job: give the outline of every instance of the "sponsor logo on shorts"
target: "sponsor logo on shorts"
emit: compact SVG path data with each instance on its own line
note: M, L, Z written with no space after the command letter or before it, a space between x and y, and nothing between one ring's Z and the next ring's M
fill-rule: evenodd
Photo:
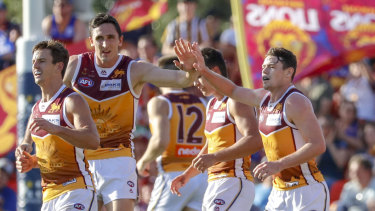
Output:
M299 184L299 182L297 181L293 182L287 182L285 183L286 187L292 187L300 185Z
M66 186L74 183L77 182L75 178L73 179L68 181L62 184L64 186Z
M85 206L84 205L80 203L76 203L75 205L74 203L74 208L80 210L84 210L85 208Z
M83 87L92 87L94 85L94 81L91 79L87 77L80 77L78 80L78 84Z
M215 199L214 202L215 204L220 205L224 205L225 203L225 201L221 199Z
M200 153L201 147L193 146L187 146L179 145L181 146L176 146L176 156L179 157L194 157Z
M134 183L132 181L128 181L127 183L130 187L134 187Z

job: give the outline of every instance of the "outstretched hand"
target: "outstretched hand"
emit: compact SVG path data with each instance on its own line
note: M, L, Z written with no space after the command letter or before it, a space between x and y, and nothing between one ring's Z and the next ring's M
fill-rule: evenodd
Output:
M192 54L193 54L195 59L195 63L193 65L194 69L198 72L201 73L209 71L209 68L206 66L204 58L198 45L193 45L192 48Z
M179 60L180 61L175 60L174 62L176 66L177 67L182 70L188 71L192 71L193 69L193 65L196 59L192 51L194 46L198 46L198 44L196 42L192 44L189 42L181 38L175 41L175 43L174 50Z

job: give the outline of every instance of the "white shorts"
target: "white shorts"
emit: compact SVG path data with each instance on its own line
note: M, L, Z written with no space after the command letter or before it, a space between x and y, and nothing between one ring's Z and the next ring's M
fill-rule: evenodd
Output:
M224 178L215 180L208 182L208 186L204 196L202 211L218 211L231 210L235 211L242 210L250 210L255 196L254 183L246 179L233 177Z
M97 160L89 160L90 167L89 168L93 176L97 194L98 200L103 201L104 205L108 204L108 203L117 199L136 199L138 194L137 184L136 163L135 159L128 157L116 157L118 158L113 158Z
M180 197L174 194L172 194L170 190L171 182L174 178L183 173L184 172L169 172L167 173L159 174L156 179L147 210L169 211L178 210L183 210L184 207L188 207L196 210L200 210L202 206L203 197L207 186L207 173L200 174L192 178L185 186L180 189L181 196Z
M55 198L43 203L42 206L41 211L67 211L74 210L97 211L98 207L97 206L97 200L95 192L93 190L85 189L77 189L65 193Z
M270 195L265 210L270 211L278 210L291 211L295 210L302 211L328 211L330 202L329 193L327 185L325 181L305 186L287 191L283 191L274 189L273 188Z

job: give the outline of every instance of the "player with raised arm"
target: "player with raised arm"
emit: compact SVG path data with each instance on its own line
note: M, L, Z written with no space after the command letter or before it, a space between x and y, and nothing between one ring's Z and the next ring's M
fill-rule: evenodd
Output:
M262 65L263 88L254 90L241 87L236 85L229 80L211 71L205 64L198 47L194 46L193 51L198 61L193 65L199 73L214 86L217 91L238 101L259 108L259 129L268 161L260 164L254 168L254 176L262 180L268 176L273 175L273 187L266 210L329 210L329 192L323 177L316 164L314 158L325 151L325 144L323 135L309 99L296 89L292 82L296 71L297 63L295 55L287 49L281 48L270 48ZM218 161L222 159L234 159L246 152L246 149L233 145L234 146L217 153L216 157L198 157L194 162L194 166L201 171L207 168L213 160Z

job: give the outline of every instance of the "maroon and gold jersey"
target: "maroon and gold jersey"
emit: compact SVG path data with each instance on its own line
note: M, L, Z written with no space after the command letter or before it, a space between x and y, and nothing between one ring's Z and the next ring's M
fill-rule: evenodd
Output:
M93 189L93 185L90 173L88 169L88 163L84 155L84 150L74 146L55 135L52 135L43 130L36 131L31 131L32 138L36 145L36 154L38 165L40 169L42 179L43 197L43 201L48 201L68 191L85 188ZM68 119L65 113L65 98L73 94L77 94L72 89L68 88L63 85L55 95L47 102L41 102L40 100L33 106L31 120L35 118L43 118L56 125L65 127L74 128L74 126Z
M168 146L161 156L157 158L158 167L161 172L183 171L189 167L192 161L198 154L205 144L204 128L205 116L205 102L195 95L182 91L171 91L170 93L158 96L157 97L166 101L169 107L169 113L168 117L170 124L170 138ZM150 125L151 131L152 133L152 125Z
M133 156L133 152L132 133L135 129L135 116L138 104L139 95L136 95L132 88L130 77L130 68L133 61L130 57L120 55L116 64L111 68L100 68L95 61L95 54L91 52L78 55L78 63L72 81L72 85L73 89L85 98L89 105L93 119L96 124L100 139L100 148L96 150L87 150L87 156L89 160L111 158L121 156Z
M220 101L213 97L209 102L207 108L206 120L205 133L208 143L208 153L213 153L229 147L234 144L239 140L242 136L237 128L234 120L231 116L227 105L229 97L225 97ZM254 181L250 171L250 167L251 159L249 155L245 157L230 161L217 163L208 169L208 181L226 177L236 177L245 178L249 180Z
M295 152L305 144L300 132L293 123L289 122L286 115L285 107L285 103L288 97L294 94L297 94L305 97L302 93L293 86L291 86L278 101L271 103L270 100L270 94L267 94L262 101L260 105L259 125L259 129L262 139L266 155L269 161L276 161L283 157ZM288 190L314 183L324 181L324 179L314 160L310 160L295 167L288 168L274 175L273 187L280 190Z

